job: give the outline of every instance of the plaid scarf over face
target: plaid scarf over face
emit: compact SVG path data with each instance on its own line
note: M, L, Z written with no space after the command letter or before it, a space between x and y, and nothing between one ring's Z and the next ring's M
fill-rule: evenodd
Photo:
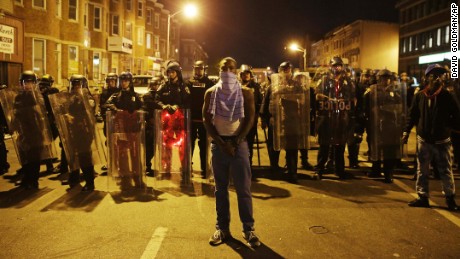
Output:
M216 90L211 94L209 107L208 112L212 114L216 117L217 116L229 121L234 121L238 119L244 118L244 101L242 91L242 87L238 81L237 77L234 73L230 72L220 72L220 79L216 86Z

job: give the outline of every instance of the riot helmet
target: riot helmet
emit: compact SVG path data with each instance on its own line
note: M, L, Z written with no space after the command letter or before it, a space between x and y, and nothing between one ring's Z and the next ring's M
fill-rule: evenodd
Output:
M334 56L330 61L331 70L335 76L341 73L344 64L342 59L338 56Z
M279 66L278 69L278 73L285 72L289 70L290 72L291 73L292 73L293 67L293 65L288 61L284 61L286 62L282 62Z
M376 76L377 78L377 83L381 85L388 85L392 79L393 77L393 73L387 69L383 69L379 71Z
M113 73L108 73L105 79L106 83L108 84L110 80L115 80L116 82L118 78L117 74L112 72Z
M34 72L30 70L26 70L21 73L19 80L21 85L25 82L28 81L32 81L35 85L37 82L37 76Z
M46 74L42 76L40 80L39 84L45 84L49 86L52 86L54 82L54 78L50 75L48 74Z
M365 69L361 72L360 81L360 83L365 84L371 83L370 82L370 78L371 80L372 73L371 69L367 69L369 68Z
M88 81L85 76L78 74L73 74L69 80L70 84L69 85L69 92L74 92L72 91L77 90L83 88L88 88Z
M133 80L133 76L131 72L127 71L123 72L119 75L119 88L122 90L129 90L134 91ZM128 82L128 85L125 87L123 87L125 83L123 82Z
M201 78L205 76L206 72L206 71L208 67L209 66L205 65L204 61L200 60L199 60L195 62L193 68L194 77L197 78Z
M250 81L253 77L252 67L251 66L246 64L242 64L240 68L240 72L239 74L241 79L243 83L246 83ZM247 76L248 74L249 76L249 77Z
M181 81L182 81L182 69L180 65L177 61L169 61L166 68L167 77L168 75L168 80L171 81L175 82L176 80L176 78ZM176 77L170 78L172 77L168 74L172 71L176 72Z
M20 76L19 81L20 84L25 90L32 90L33 87L29 87L31 82L32 83L34 87L35 86L37 82L37 76L34 72L30 70L25 70L27 71L23 71ZM26 88L27 86L27 89Z
M46 74L42 76L39 81L39 88L42 93L46 92L48 88L49 89L52 86L54 82L54 78L50 75L48 74Z

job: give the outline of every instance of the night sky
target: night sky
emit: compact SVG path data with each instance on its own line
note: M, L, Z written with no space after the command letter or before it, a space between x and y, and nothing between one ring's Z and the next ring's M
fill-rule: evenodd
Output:
M395 7L397 0L280 0L276 1L270 0L196 0L200 16L192 20L182 17L176 16L184 24L183 37L192 37L202 44L209 57L210 67L215 65L223 57L230 56L235 58L239 64L245 63L257 67L277 67L283 60L290 60L296 64L303 53L284 50L284 46L297 39L299 43L307 34L313 42L320 39L326 33L339 26L347 24L359 19L363 19L393 22L398 23L398 12ZM178 0L158 0L173 13L180 9L187 1Z

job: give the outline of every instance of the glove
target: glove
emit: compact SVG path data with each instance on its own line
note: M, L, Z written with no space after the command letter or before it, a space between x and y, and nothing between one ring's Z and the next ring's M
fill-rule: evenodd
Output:
M166 108L168 112L168 113L173 114L175 113L178 108L178 106L176 105L167 105L168 107Z

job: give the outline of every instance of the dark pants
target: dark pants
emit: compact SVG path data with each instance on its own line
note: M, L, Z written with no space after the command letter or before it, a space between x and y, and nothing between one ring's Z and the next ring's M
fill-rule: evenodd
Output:
M320 170L324 170L326 162L328 161L328 158L331 151L331 153L332 159L334 163L334 171L336 175L343 175L345 172L345 166L344 157L345 145L333 145L321 144L318 151L318 167Z
M146 167L147 169L151 169L152 165L152 159L154 156L154 135L153 129L151 130L146 130L145 137L145 142L146 140L145 147L146 163Z
M34 185L38 188L38 183L40 167L40 163L41 162L38 161L34 162L30 162L23 165L22 166L23 177L22 180L22 184L29 185Z
M192 153L193 155L196 140L198 137L198 146L200 150L200 154L199 152L200 157L201 171L205 173L207 170L207 134L203 122L194 122L196 121L192 122L192 131L191 136L192 146Z
M253 144L254 146L255 139L257 132L257 126L251 128L246 137L247 143L248 143L249 151L249 160L252 167L253 148Z
M279 166L279 159L280 151L278 151L274 150L273 133L273 127L274 126L270 125L268 127L268 133L267 146L270 162L271 169L272 168L278 168Z
M290 175L296 177L297 173L298 155L298 149L289 149L287 150L286 151L286 161L288 172Z

